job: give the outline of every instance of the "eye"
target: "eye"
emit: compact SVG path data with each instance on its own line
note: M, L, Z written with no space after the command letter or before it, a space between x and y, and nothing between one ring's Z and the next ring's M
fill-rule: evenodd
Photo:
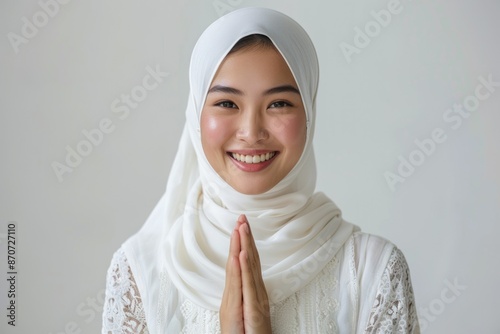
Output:
M291 104L285 101L277 101L270 104L268 108L281 108L293 106Z
M238 108L236 104L230 101L222 101L217 103L214 105L220 107L225 108L229 108L236 109Z

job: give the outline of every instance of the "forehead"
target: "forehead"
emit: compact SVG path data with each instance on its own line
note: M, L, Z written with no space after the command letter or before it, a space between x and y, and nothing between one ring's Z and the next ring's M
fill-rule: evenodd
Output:
M212 80L211 87L217 84L237 84L247 86L253 86L256 84L266 84L270 85L281 84L288 84L297 87L294 77L284 58L274 47L255 47L253 48L246 48L227 55L221 63Z

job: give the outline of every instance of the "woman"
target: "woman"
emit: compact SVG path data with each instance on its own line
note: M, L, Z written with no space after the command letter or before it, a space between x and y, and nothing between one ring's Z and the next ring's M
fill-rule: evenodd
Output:
M115 254L108 272L106 299L103 318L103 333L386 333L419 333L418 325L408 267L401 252L387 240L359 232L357 227L344 221L338 208L323 193L315 193L316 170L312 142L315 120L315 100L319 75L317 57L311 41L303 29L289 17L269 9L245 8L231 13L216 21L202 34L193 51L190 67L190 94L186 114L187 120L170 176L165 194L141 230L123 244Z

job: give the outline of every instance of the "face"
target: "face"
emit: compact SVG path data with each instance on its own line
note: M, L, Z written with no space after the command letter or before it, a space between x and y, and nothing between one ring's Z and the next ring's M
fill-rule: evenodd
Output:
M203 149L210 164L223 179L236 190L245 194L261 194L272 188L290 172L300 158L306 142L306 115L298 87L288 66L277 50L273 48L252 48L238 51L227 56L220 66L210 86L201 115L201 136Z

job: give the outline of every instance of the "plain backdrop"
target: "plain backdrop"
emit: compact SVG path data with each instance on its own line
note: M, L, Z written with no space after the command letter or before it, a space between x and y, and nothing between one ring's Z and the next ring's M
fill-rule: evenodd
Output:
M188 90L188 62L193 45L205 27L227 11L246 6L264 6L277 9L296 19L308 32L316 45L321 67L315 147L318 167L318 189L328 194L342 210L345 218L368 232L390 239L403 251L409 263L421 322L425 333L500 333L498 310L500 196L499 112L500 100L499 1L430 1L411 0L340 1L336 2L284 0L270 2L245 0L189 1L103 1L7 0L0 2L0 241L1 289L0 332L5 333L99 333L106 272L114 251L143 224L164 190L183 124ZM7 326L7 284L6 279L7 223L16 221L16 327ZM153 90L141 88L149 71L163 72ZM65 161L72 150L83 152L85 156L69 158L73 168ZM452 110L465 103L473 111L460 114ZM385 176L401 174L392 188ZM434 131L439 132L439 143L428 143ZM495 82L487 89L481 86L481 78ZM124 95L137 97L127 108ZM84 133L95 134L93 145ZM403 159L417 166L404 167ZM473 97L478 89L482 100ZM102 139L94 130L101 127Z

